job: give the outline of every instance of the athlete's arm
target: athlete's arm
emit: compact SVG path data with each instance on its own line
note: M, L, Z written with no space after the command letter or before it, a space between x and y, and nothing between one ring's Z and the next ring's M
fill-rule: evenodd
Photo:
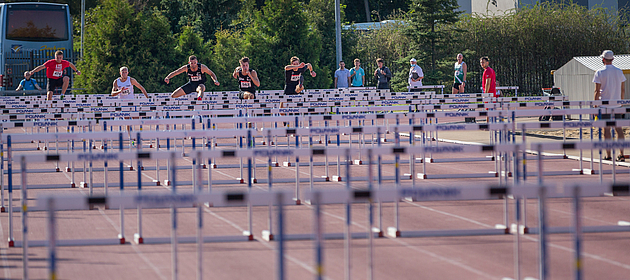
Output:
M464 75L463 73L463 77L462 84L465 83L467 76L467 64L465 63L463 63L462 68Z
M112 89L111 94L111 96L116 96L122 92L122 91L123 90L118 88L116 80L114 80Z
M16 91L18 91L22 90L23 86L23 84L25 80L22 80L19 85L16 89Z
M238 73L241 69L239 65L238 67L236 67L234 71L232 76L236 79L238 79Z
M164 80L168 85L170 79L171 78L180 74L186 71L187 67L187 65L184 65L178 69L168 74Z
M209 69L206 65L202 65L202 72L204 72L210 75L212 79L213 80L215 85L219 86L220 84L214 72Z
M491 78L487 78L485 83L486 87L485 85L485 89L484 93L489 93L489 89L491 85Z
M316 75L316 74L313 70L312 65L310 63L306 63L308 64L305 64L309 71L312 77L315 77Z
M145 89L135 78L131 78L130 76L131 82L131 84L135 86L140 89L143 94L144 94L146 98L150 98L149 97L146 90Z
M595 83L594 100L598 100L600 99L601 89L601 84L599 83ZM623 92L623 87L622 89L622 94Z
M29 71L28 75L29 79L33 74L42 70L46 67L43 63L42 65L37 66L37 67L30 71Z
M258 87L260 86L260 82L258 76L257 77L257 72L255 70L251 70L249 71L249 75L252 79L252 82Z
M69 67L73 69L77 74L77 75L81 75L81 73L76 67L73 63L69 62Z
M337 88L337 83L338 79L336 76L334 79L334 88Z
M299 69L304 67L305 66L305 62L304 64L303 62L298 65L289 65L285 66L285 70L291 70L295 71Z
M42 89L33 78L34 84L34 85L38 90L42 90Z

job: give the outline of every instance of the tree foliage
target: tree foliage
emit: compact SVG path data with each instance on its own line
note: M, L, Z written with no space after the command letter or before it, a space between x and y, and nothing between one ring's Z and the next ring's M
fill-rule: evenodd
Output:
M152 91L168 91L166 86L162 82L163 77L170 72L170 68L177 56L175 52L175 40L171 34L167 20L157 11L145 11L137 14L133 8L127 1L103 0L101 5L90 12L87 20L85 50L84 58L77 64L83 75L76 76L77 87L84 87L90 92L109 92L113 78L118 77L118 69L122 66L128 66L131 75L147 88Z

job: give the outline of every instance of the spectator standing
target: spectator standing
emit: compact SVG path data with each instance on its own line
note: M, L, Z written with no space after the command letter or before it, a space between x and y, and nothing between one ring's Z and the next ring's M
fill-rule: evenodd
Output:
M365 74L364 70L360 66L360 61L357 57L354 61L355 68L354 66L350 71L350 76L352 80L351 86L354 87L363 87L365 84Z
M390 87L389 82L392 76L390 69L388 67L384 66L384 62L382 58L379 58L376 60L378 68L374 71L374 76L377 80L377 89L389 89Z
M457 56L457 60L454 65L454 82L452 92L453 94L464 93L466 80L467 76L467 65L463 60L463 56L460 52Z
M615 101L624 99L625 93L625 83L626 79L622 70L612 65L614 55L611 50L605 50L600 56L605 67L595 72L593 80L595 84L594 100L600 100ZM625 139L622 127L615 127L616 136L618 140L622 141ZM604 137L607 141L612 138L610 127L604 127ZM620 148L620 153L616 160L620 161L625 161L624 150ZM611 160L611 150L607 149L605 160ZM610 107L618 107L615 105L611 105Z
M418 92L423 90L420 88L414 88L417 87L422 87L422 80L424 77L423 71L421 67L417 65L417 60L413 57L410 61L411 67L409 72L409 76L408 81L411 93L412 92Z
M350 83L350 72L349 70L345 68L345 62L340 60L339 65L339 69L335 70L334 87L337 88L348 88Z

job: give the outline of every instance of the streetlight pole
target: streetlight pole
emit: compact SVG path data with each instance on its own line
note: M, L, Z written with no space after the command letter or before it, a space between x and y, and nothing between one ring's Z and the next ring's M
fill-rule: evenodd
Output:
M84 35L85 17L85 0L81 0L81 44L80 57L83 58L84 50Z
M341 28L340 7L340 0L335 0L335 14L336 36L336 61L338 66L339 64L342 59L342 49Z

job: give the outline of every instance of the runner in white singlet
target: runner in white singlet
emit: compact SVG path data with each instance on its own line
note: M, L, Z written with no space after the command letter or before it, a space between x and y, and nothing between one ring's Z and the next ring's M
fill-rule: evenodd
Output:
M143 86L137 82L137 80L133 78L128 76L128 68L124 66L120 68L120 77L116 79L113 83L113 87L111 93L112 96L117 96L121 99L134 99L134 86L139 88L145 96L147 98L149 98L147 92Z

